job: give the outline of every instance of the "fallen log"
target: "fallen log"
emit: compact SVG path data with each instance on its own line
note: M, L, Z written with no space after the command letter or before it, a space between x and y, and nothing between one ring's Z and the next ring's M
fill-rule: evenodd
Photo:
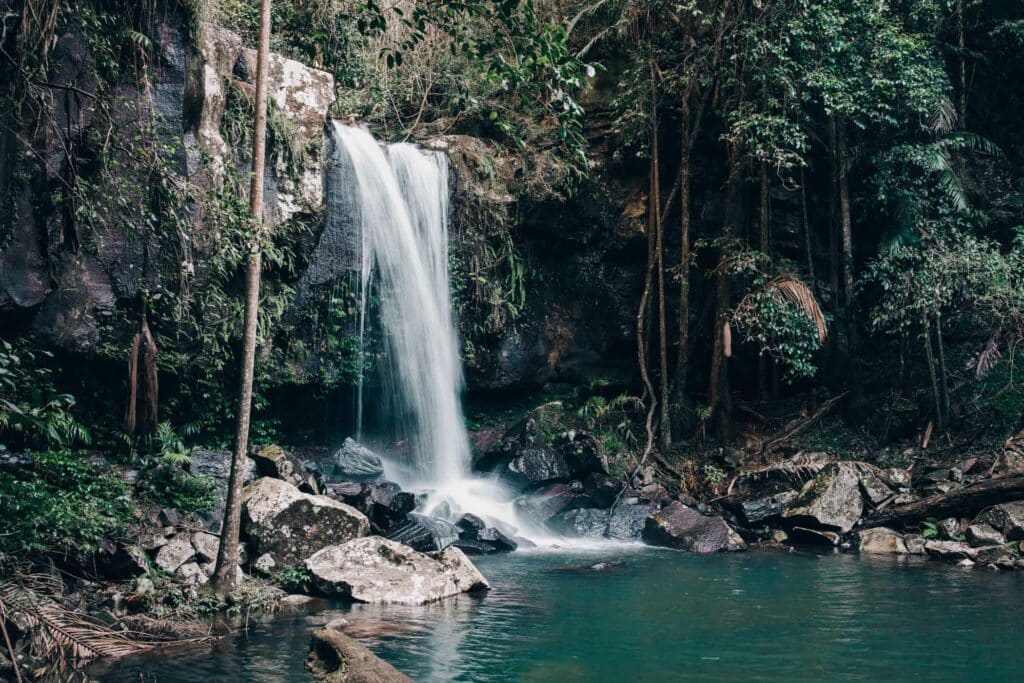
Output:
M866 528L882 526L897 526L921 521L929 518L942 519L954 516L972 516L985 508L998 504L1024 500L1024 474L991 479L979 482L945 494L939 494L917 501L895 505L885 510L863 518L859 524L859 528Z

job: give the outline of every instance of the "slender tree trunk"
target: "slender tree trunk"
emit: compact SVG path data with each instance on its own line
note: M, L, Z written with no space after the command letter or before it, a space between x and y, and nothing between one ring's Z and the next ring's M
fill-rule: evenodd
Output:
M769 231L769 211L768 206L769 186L767 164L763 162L760 165L759 205L758 227L759 247L770 263L771 259L771 249ZM763 402L767 401L769 377L769 358L759 349L758 362L758 371L757 394L758 401Z
M688 369L689 339L690 279L689 273L691 253L690 238L690 182L691 165L689 145L684 141L680 170L680 239L679 302L679 345L674 385L676 404L682 407L685 398Z
M655 240L658 298L660 405L660 415L659 445L664 453L671 445L671 425L669 415L669 382L667 358L667 325L663 235L664 231L663 218L661 214L659 140L657 105L653 67L652 64L652 139L651 190L651 207L655 230Z
M963 0L957 0L955 7L955 12L957 23L959 53L958 58L958 74L959 84L957 129L966 130L967 85L966 70L964 5Z
M942 399L943 421L945 424L949 424L950 408L950 398L947 377L947 367L944 350L944 345L942 336L941 315L936 313L935 323L938 357L938 367Z
M213 583L218 594L224 595L232 590L236 585L242 486L247 454L252 402L261 270L262 264L261 248L263 228L263 186L267 116L267 68L269 52L271 13L271 0L260 0L260 27L258 48L250 200L250 210L253 223L253 232L246 275L245 312L239 398L237 412L236 433L224 519Z
M812 241L807 200L805 174L802 167L800 173L801 203L802 219L808 276L810 284L816 296L818 296L818 289L814 266Z
M831 165L829 191L829 282L832 295L832 307L833 313L837 313L841 296L839 271L838 206L839 165L836 156L837 148L835 118L830 116L828 127L829 149L831 157Z
M850 196L848 176L846 172L846 159L847 153L845 127L842 121L838 121L836 125L837 157L837 171L839 183L839 194L842 246L842 269L843 301L848 313L852 311L853 293L853 264L852 221L850 203Z
M941 395L937 376L935 358L931 338L931 327L929 322L926 317L923 321L924 335L924 346L935 407L936 429L941 433L944 429L944 424Z
M724 441L728 436L731 407L726 360L728 337L726 329L728 309L730 305L728 264L729 248L728 242L734 231L735 196L740 176L740 162L735 149L731 147L729 151L729 174L726 187L722 236L723 242L720 253L716 276L714 338L709 387L709 409L719 439Z

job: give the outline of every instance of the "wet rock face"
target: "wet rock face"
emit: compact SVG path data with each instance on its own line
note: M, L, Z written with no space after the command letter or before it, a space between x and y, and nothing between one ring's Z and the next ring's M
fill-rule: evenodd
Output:
M642 538L647 544L701 553L744 550L746 545L736 532L731 529L721 517L704 515L676 500L664 509L651 515L647 518Z
M305 565L312 575L314 584L321 593L357 602L419 605L435 601L461 593L488 589L489 585L483 576L460 550L453 548L431 555L418 552L403 544L376 536L371 536L324 548L307 559Z
M634 505L618 505L611 512L606 536L613 539L622 540L629 540L641 538L647 519L655 509L653 505L636 504Z
M243 494L242 530L251 543L255 555L270 554L280 566L297 564L322 548L363 536L369 532L369 522L365 515L350 506L328 497L305 494L283 481L271 478L263 478L246 488Z
M802 488L798 498L794 505L783 513L783 518L793 525L836 531L842 534L849 532L860 518L863 512L864 502L859 484L858 472L853 464L844 462L829 464Z
M388 538L424 552L441 551L453 544L459 539L459 528L443 519L420 514L413 513L408 515L408 522L390 531Z
M603 510L586 508L563 512L553 517L550 522L550 527L555 531L564 535L585 538L601 538L605 536L609 521L609 511Z

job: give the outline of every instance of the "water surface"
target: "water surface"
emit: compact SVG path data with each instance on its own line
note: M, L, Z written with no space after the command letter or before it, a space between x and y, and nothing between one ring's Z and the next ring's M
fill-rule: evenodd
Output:
M1001 681L1024 680L1024 575L977 569L968 570L934 562L828 554L745 553L702 556L667 551L618 547L595 551L521 552L477 561L495 588L483 597L463 596L425 607L372 606L334 607L312 614L283 617L250 625L248 632L207 647L126 661L99 677L105 681L303 681L309 630L341 616L352 622L349 632L417 681L527 681L531 682L694 681ZM599 562L622 562L601 572L584 568Z

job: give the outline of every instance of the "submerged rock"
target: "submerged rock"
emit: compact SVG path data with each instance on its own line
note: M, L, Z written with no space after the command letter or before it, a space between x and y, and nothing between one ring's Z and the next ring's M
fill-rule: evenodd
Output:
M457 527L446 520L417 513L408 514L408 522L396 528L388 535L389 539L402 543L422 552L441 551L456 542L459 538L459 531Z
M851 463L842 462L828 464L811 480L804 485L794 506L786 510L782 516L792 525L836 531L842 534L849 532L860 518L863 512L864 503L859 484L859 477L856 467Z
M314 631L311 637L310 650L304 666L314 681L326 683L412 683L412 679L372 653L368 648L329 624L327 629Z
M645 542L651 545L660 546L701 553L744 550L746 545L736 532L720 517L703 515L675 500L664 509L649 516L646 521L642 537Z
M335 480L375 482L383 476L383 464L381 458L370 449L348 437L333 457L333 468L330 473Z
M350 506L328 497L302 493L297 488L277 479L263 478L246 488L243 494L242 529L253 545L253 553L258 556L269 552L278 564L287 565L299 563L323 547L342 543L369 533L369 522L365 515Z
M378 603L423 604L461 593L490 588L488 582L464 554L456 548L449 548L440 553L429 555L418 552L403 544L376 536L371 536L324 548L306 560L305 565L312 575L315 587L326 595L337 596L357 602Z

